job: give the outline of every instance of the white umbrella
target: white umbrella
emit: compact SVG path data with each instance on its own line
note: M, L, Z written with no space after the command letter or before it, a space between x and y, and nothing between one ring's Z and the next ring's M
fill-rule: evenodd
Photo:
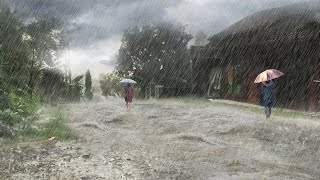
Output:
M120 81L120 83L131 84L136 84L137 82L131 79L124 79Z

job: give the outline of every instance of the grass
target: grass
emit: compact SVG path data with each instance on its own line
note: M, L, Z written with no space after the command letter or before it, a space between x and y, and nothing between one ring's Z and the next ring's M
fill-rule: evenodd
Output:
M191 97L178 97L162 99L160 101L167 103L186 103L199 106L203 106L228 107L244 111L251 112L256 114L260 114L264 115L264 110L262 106L252 104L244 103L237 102L228 100L212 100L212 102L211 102L206 98L189 96ZM311 115L303 111L292 110L288 109L274 108L272 110L272 116L287 118L311 119L315 119Z
M47 122L40 123L36 123L32 125L25 129L22 133L22 139L36 139L43 140L48 139L54 136L56 140L69 140L75 138L75 136L72 132L71 128L67 126L66 116L64 110L60 107L53 107L48 109L47 109L46 113L45 113L48 118Z
M276 108L272 108L272 115L277 117L290 118L294 118L303 119L307 118L308 119L312 118L312 116L303 111L292 110L288 109ZM249 104L245 103L239 103L235 102L235 104L230 103L229 101L224 101L226 102L220 101L222 102L213 102L214 105L218 105L231 107L246 111L253 112L253 113L260 114L264 113L264 108L260 106L256 105Z
M62 107L51 107L49 108L45 108L45 110L41 113L45 116L46 120L43 122L36 121L27 123L22 131L17 133L15 136L11 137L3 138L0 142L1 144L5 145L13 145L17 143L24 142L37 141L46 140L54 136L56 140L69 140L75 138L75 136L72 132L72 130L68 127L65 113Z

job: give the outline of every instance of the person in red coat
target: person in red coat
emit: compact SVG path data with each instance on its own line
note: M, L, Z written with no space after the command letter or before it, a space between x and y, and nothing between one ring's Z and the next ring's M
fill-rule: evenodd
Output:
M127 84L127 87L126 85L124 96L127 108L129 109L132 102L133 96L133 89L131 85L132 84Z

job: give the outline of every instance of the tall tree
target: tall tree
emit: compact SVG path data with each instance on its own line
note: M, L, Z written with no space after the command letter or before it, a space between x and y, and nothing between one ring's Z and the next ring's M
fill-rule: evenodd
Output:
M138 80L144 93L147 87L152 83L160 84L171 87L176 86L179 84L188 82L190 78L189 68L190 62L187 57L187 48L188 42L192 39L191 35L186 33L184 27L182 26L169 23L162 23L155 26L147 26L141 29L135 28L128 30L125 34L122 40L122 44L119 50L119 54L117 64L118 71L128 76L132 76L134 79Z
M81 75L76 77L72 80L72 90L71 88L72 92L71 93L72 97L72 101L76 101L78 102L80 101L83 94L82 95L83 85L81 82L83 78L83 75Z
M32 120L36 110L37 96L31 96L29 95L42 93L44 98L52 102L60 99L65 92L68 92L68 88L72 90L70 94L72 94L74 89L77 96L77 101L81 95L81 85L77 82L69 82L69 84L74 83L75 85L68 85L64 80L64 74L59 69L59 59L60 51L66 46L65 33L63 29L63 25L56 19L49 16L40 18L34 17L27 20L19 16L17 12L13 11L8 7L0 3L0 94L0 137L7 133L12 134L21 127L25 127L21 123L27 124L27 121ZM13 127L16 123L20 126Z
M85 77L85 97L90 100L92 100L93 96L92 87L92 80L91 75L89 70L87 70Z
M197 46L205 46L209 41L206 39L208 38L206 34L202 31L200 31L196 34L195 39L194 45Z
M59 54L60 50L64 48L66 44L64 40L64 32L62 28L62 25L59 20L49 17L44 17L46 18L37 19L33 22L25 27L26 44L30 50L29 57L29 65L31 70L30 72L28 84L32 89L35 88L37 80L41 74L40 70L47 68L56 68L59 64L58 57L59 59Z

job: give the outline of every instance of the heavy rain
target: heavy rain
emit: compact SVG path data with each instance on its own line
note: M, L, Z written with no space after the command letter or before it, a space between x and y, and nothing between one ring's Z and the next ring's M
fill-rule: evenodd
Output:
M93 0L0 0L0 180L56 180L63 179L88 180L167 179L186 180L273 179L278 180L293 179L320 180L320 0Z

